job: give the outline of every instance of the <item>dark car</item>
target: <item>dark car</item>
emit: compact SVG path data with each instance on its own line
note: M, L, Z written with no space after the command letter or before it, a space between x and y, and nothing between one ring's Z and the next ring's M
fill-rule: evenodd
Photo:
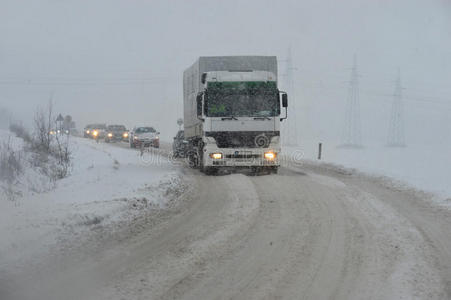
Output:
M179 130L175 137L172 145L173 153L174 157L185 157L186 150L188 142L185 140L184 139L184 132L183 130Z
M89 136L94 139L99 140L100 138L104 138L106 133L106 124L92 124L90 130Z
M93 125L91 124L87 124L89 125L86 125L83 131L84 132L83 136L86 138L92 137L91 136L91 130Z
M123 125L108 125L106 130L105 141L105 142L109 143L107 142L124 141L122 140L128 141L128 132L125 126Z
M130 131L129 135L129 139L130 147L133 148L139 147L143 146L146 147L153 146L151 147L159 148L160 145L159 140L159 135L160 133L156 131L153 127L136 127Z

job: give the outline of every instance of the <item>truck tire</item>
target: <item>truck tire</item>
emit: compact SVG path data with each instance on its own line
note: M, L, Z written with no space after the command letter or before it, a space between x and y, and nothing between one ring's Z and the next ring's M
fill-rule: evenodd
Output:
M189 151L187 156L188 158L188 162L190 167L192 168L196 168L197 166L197 157L195 153L195 151L191 151L193 150Z
M217 174L219 170L217 167L203 167L201 170L207 175L217 175Z

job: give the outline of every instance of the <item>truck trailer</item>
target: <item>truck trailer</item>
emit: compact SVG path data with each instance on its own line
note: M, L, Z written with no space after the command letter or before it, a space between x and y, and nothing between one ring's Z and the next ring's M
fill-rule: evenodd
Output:
M184 71L183 85L184 105L184 134L187 141L186 154L192 167L197 167L202 171L208 174L213 174L222 169L248 168L255 172L267 171L276 173L280 165L279 156L281 150L280 141L280 122L287 118L287 93L279 91L277 83L277 58L273 56L217 56L215 57L201 57L190 67Z

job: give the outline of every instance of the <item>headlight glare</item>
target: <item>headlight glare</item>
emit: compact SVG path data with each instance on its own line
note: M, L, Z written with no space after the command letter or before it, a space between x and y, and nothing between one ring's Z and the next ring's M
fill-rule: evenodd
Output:
M265 159L270 160L274 160L276 158L276 154L274 152L270 151L269 152L265 152L264 155Z
M210 157L214 159L222 159L222 153L210 153Z

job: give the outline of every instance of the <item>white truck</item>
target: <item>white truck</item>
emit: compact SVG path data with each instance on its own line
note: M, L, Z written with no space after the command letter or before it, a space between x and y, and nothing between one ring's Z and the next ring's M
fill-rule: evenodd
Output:
M208 174L215 174L219 169L228 168L248 168L254 172L267 171L276 173L280 164L279 159L280 147L280 122L287 117L287 94L278 90L277 81L277 60L275 56L219 56L215 57L201 57L189 68L184 71L184 130L185 138L188 142L186 153L191 166L196 167ZM284 110L281 114L281 106Z

